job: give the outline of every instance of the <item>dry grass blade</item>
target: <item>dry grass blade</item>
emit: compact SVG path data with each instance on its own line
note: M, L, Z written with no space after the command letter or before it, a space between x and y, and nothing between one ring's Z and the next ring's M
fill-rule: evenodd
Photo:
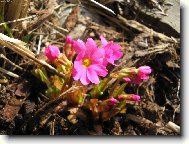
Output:
M1 33L0 34L0 44L4 46L8 47L12 50L17 53L19 52L21 54L19 55L26 56L26 53L31 56L35 57L35 54L30 51L30 50L25 47L26 43L17 39L11 38Z
M0 44L9 48L20 55L24 57L27 57L32 60L45 67L52 72L58 75L59 76L64 77L64 74L63 73L59 73L56 69L44 61L40 60L36 58L35 59L35 54L28 49L27 49L25 45L27 44L17 39L11 38L1 33L0 34Z

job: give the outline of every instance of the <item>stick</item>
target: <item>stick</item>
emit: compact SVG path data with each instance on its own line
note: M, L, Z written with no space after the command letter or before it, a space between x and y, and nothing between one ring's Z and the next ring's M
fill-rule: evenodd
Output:
M13 66L19 69L19 70L23 70L23 68L17 65L13 62L11 61L2 54L0 54L0 58L4 59L6 61L12 65Z
M0 72L4 73L15 78L19 78L19 75L15 74L12 72L6 70L0 67Z
M167 127L171 129L173 131L177 133L180 133L180 126L179 126L174 123L170 121L169 121L167 125Z
M0 26L5 25L3 24L8 24L16 22L18 22L30 19L34 18L38 15L34 15L27 17L18 19L16 20L9 21L1 23L0 22Z

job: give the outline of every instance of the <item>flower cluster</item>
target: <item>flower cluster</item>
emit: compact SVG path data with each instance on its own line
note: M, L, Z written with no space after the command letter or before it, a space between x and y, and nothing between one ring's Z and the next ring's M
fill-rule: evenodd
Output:
M109 69L108 71L108 65L117 66L116 62L123 56L123 52L121 52L121 46L117 44L112 41L108 41L102 36L100 36L101 45L97 46L96 42L92 38L88 38L85 42L79 39L74 41L72 37L66 36L65 42L62 54L58 47L51 45L45 48L44 54L48 58L47 62L53 65L57 70L59 72L63 73L64 77L63 78L56 75L50 76L47 73L44 68L38 68L36 72L43 82L47 84L48 89L46 92L49 97L49 94L52 98L56 97L67 90L73 86L77 86L81 87L73 91L66 95L67 101L70 104L75 105L79 105L89 109L92 113L94 117L101 117L104 121L117 114L126 111L126 105L127 101L132 101L137 102L142 98L138 95L134 94L127 94L124 90L127 84L127 83L140 84L144 80L149 79L149 75L153 70L148 66L142 66L138 68L133 67L131 68L122 68L121 70L113 72ZM91 83L94 84L90 90L85 86ZM86 94L90 97L85 101ZM124 80L126 83L119 83Z
M100 82L98 75L99 76L105 77L108 73L108 71L106 67L108 63L113 64L114 64L114 61L120 59L123 54L120 50L121 46L112 42L107 42L105 38L102 35L101 38L102 46L101 48L97 47L97 46L95 42L92 38L88 38L86 43L80 40L75 41L74 44L74 48L77 55L76 59L74 62L74 69L73 74L74 80L80 80L83 85L86 85L90 83L91 82L97 84L101 83Z

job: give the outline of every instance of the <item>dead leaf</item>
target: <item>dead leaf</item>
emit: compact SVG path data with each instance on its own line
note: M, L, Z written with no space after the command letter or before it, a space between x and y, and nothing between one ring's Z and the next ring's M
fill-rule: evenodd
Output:
M31 88L31 86L29 82L25 80L26 81L24 81L17 85L17 88L15 92L15 95L21 97L25 97L29 95L30 93L30 91L29 91Z
M16 84L13 84L13 87L17 89L15 93L17 93L18 96L21 96L25 98L23 99L19 99L15 96L12 97L7 103L4 108L2 112L3 118L4 118L6 122L10 122L15 118L19 111L25 101L25 100L29 95L31 90L30 83L28 81L24 80L21 81L21 82L17 84L17 86L16 88L15 86Z
M74 28L77 22L78 18L78 14L80 11L80 10L79 6L75 6L77 7L74 7L71 13L68 17L65 24L66 28L66 29L70 30Z

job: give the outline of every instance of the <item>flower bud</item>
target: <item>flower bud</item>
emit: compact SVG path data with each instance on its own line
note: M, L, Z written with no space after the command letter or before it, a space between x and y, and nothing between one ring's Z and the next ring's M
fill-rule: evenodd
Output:
M118 96L118 100L122 101L123 100L137 101L141 100L140 99L140 96L133 94L126 94L124 95L120 95Z
M122 79L125 80L127 82L131 82L131 79L129 77L126 77Z
M117 105L117 101L118 103L117 99L116 99L112 97L113 98L108 99L110 100L110 104L114 106Z
M139 73L141 73L146 74L146 75L151 73L152 71L150 67L148 66L142 66L137 69L139 69Z
M148 66L142 66L137 69L139 70L138 75L140 78L141 79L145 80L149 78L148 73L149 75L152 71L150 67Z
M65 54L68 58L69 60L73 60L72 59L75 53L74 50L73 46L74 42L74 41L71 36L67 36L65 40L65 44L64 48Z
M46 48L45 49L45 55L48 59L51 63L52 62L56 59L57 59L60 53L60 51L58 47L51 45L50 45Z
M73 44L74 41L73 40L71 36L67 36L65 40L66 43Z
M132 94L131 96L131 100L134 101L139 101L140 100L140 96L138 95Z

